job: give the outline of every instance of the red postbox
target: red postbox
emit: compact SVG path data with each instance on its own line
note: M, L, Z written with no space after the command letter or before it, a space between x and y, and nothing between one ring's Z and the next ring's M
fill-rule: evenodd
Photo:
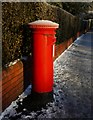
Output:
M55 35L56 33L55 31L58 27L60 25L51 21L45 20L37 20L37 21L29 23L29 26L32 30L33 41L32 44L32 55L33 67L33 71L32 88L33 92L40 93L48 93L52 91L53 91L53 45L54 45L56 41Z

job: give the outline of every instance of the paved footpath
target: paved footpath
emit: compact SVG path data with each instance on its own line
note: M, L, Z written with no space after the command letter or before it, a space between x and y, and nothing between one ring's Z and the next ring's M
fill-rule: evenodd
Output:
M81 36L63 53L55 60L54 65L54 102L50 103L46 105L46 108L42 108L42 110L34 112L35 111L28 111L25 109L22 111L18 113L15 108L18 106L16 104L10 109L6 111L5 112L3 116L4 116L2 120L24 120L28 120L32 118L35 118L39 119L44 118L42 119L49 118L53 118L51 119L58 118L80 118L78 119L82 118L93 119L93 89L92 91L93 83L92 85L93 77L93 28L92 30Z
M55 62L55 75L56 83L58 79L62 80L58 82L62 85L58 88L62 89L64 96L65 102L63 103L64 109L65 112L64 117L73 118L93 118L93 89L92 91L93 83L92 85L93 77L93 28L92 30L88 32L80 37L64 52ZM59 68L60 65L60 70ZM63 117L62 115L61 117Z

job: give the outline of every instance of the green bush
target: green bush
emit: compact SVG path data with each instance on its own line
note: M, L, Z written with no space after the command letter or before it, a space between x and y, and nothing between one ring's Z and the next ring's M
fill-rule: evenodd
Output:
M57 36L57 44L58 44L66 40L76 34L80 29L80 22L79 18L76 17L60 8L52 5L50 5L47 3L42 3L40 2L36 3L32 2L28 3L24 2L25 3L20 2L16 3L12 2L10 3L5 2L3 3L2 4L2 47L3 51L2 56L2 61L3 67L5 64L9 64L9 62L11 62L25 55L27 56L28 55L31 53L31 40L32 40L31 36L31 32L28 27L28 23L32 22L33 21L41 19L45 19L53 21L59 23L59 28L57 31L56 38Z
M31 38L27 36L30 36L29 31L28 33L26 32L30 30L26 27L25 26L30 22L35 20L34 12L33 8L34 10L34 3L28 4L30 3L15 3L11 2L13 3L2 3L2 12L3 10L2 15L2 47L3 51L2 54L3 67L5 64L9 64L9 62L14 61L16 59L20 58L22 55L22 53L27 54L29 54L30 43L30 39L27 38ZM25 37L25 44L23 48L23 40ZM23 50L21 49L24 48ZM26 31L25 29L26 28Z

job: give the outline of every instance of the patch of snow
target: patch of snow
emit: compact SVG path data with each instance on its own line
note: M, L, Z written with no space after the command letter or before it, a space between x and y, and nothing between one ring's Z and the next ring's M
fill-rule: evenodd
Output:
M20 59L18 59L14 61L9 63L10 64L6 64L5 67L9 67L16 64Z
M8 115L10 116L8 117L15 116L18 114L16 110L14 109L18 108L17 102L19 101L23 101L23 98L27 97L31 92L32 86L30 84L25 91L20 95L19 94L19 98L11 103L12 104L3 111L5 112L2 112L0 116L0 120L5 116Z
M45 26L54 27L58 28L59 24L56 23L48 20L37 20L37 21L29 23L30 26L41 26L41 27Z
M18 106L16 102L17 101L13 101L10 106L6 108L4 112L3 111L0 117L0 120L5 116L7 115L12 116L16 114L16 112L15 108L19 107Z
M23 101L23 98L27 97L31 92L32 86L33 85L29 85L25 91L20 95L19 96L18 100Z

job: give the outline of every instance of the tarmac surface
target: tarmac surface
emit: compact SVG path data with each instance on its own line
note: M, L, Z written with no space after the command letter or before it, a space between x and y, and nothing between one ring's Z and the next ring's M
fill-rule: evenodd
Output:
M92 85L93 77L93 29L92 29L78 38L77 39L70 47L57 58L54 62L54 100L53 102L46 105L46 108L42 108L42 110L38 111L28 111L25 109L24 108L22 112L17 113L15 108L17 107L13 106L10 111L6 112L6 113L2 120L16 120L28 120L34 118L39 119L44 118L42 119L49 118L53 118L51 119L58 118L75 118L73 119L79 118L79 120L82 118L87 119L93 119L93 83Z

